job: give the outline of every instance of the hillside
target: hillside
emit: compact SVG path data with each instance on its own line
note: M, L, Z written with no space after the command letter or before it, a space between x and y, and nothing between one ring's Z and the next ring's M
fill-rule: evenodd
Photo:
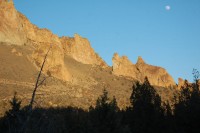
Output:
M13 1L1 0L0 3L0 28L0 63L0 108L1 116L9 106L9 101L13 96L14 92L18 92L18 96L22 101L24 106L30 99L39 69L43 61L45 55L50 46L52 46L45 65L42 77L47 77L45 83L41 86L37 92L35 102L35 106L44 107L56 107L67 106L80 107L86 109L90 106L95 104L97 98L101 94L103 89L108 90L110 98L111 97L115 96L119 105L119 107L124 108L130 104L129 100L132 90L132 86L136 81L143 82L144 77L146 76L150 79L150 83L155 86L157 91L162 97L163 101L170 100L172 99L177 90L175 89L176 85L172 77L168 74L166 70L160 67L149 65L140 58L135 65L129 61L127 57L119 57L116 53L113 58L113 67L108 66L104 60L98 55L92 47L88 39L84 38L77 34L72 37L59 37L47 29L41 29L33 24L21 13L20 13L15 9Z

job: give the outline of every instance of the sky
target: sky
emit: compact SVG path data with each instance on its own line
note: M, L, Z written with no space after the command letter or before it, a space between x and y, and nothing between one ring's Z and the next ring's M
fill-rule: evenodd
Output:
M136 63L138 56L142 56L146 63L153 65L160 66L166 69L175 80L177 82L179 77L193 81L192 70L194 68L200 71L200 57L199 53L200 49L200 0L14 0L16 9L22 13L34 24L41 28L47 28L59 36L69 36L71 37L76 33L88 39L95 50L111 67L112 65L112 57L115 52L119 53L120 56L125 55L134 63Z

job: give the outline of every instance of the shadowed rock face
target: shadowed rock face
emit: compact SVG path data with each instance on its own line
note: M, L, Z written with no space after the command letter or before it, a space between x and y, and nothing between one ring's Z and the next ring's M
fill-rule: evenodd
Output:
M136 64L132 64L128 59L126 56L119 57L119 55L115 53L113 59L112 58L113 64L113 73L116 75L121 76L125 76L133 78L141 82L143 82L144 78L147 77L152 85L164 87L172 86L176 84L175 83L173 79L167 72L164 68L159 67L146 64L142 57L138 57L138 60Z
M41 29L34 25L22 14L17 11L14 6L13 1L1 0L0 5L0 42L3 42L16 45L27 45L33 47L33 52L30 56L30 58L37 68L40 68L45 55L51 44L52 46L51 51L50 51L47 62L45 63L44 72L50 74L50 75L59 79L67 81L71 80L71 76L67 69L68 69L64 62L64 56L67 55L82 63L86 64L99 65L103 67L107 67L107 65L94 51L91 47L88 40L76 34L74 38L64 37L60 38L47 29Z

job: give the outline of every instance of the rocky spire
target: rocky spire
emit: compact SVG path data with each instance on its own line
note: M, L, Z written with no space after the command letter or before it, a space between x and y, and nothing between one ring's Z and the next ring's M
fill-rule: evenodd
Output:
M138 55L138 59L136 64L145 64L145 62L140 55L139 57Z

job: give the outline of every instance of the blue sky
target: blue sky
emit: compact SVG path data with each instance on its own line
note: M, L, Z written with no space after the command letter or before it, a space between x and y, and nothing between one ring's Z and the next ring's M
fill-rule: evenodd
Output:
M77 33L84 37L88 38L96 52L110 65L112 65L112 57L115 52L117 52L121 55L126 55L135 64L138 56L142 56L145 61L150 64L164 67L173 77L177 81L178 77L181 77L185 79L193 80L192 73L193 68L200 70L200 57L199 53L200 47L200 0L58 0L60 1L52 0L15 0L15 5L17 9L28 17L31 22L41 28L48 28L54 33L60 36L72 36ZM170 7L170 10L166 10L166 6Z

